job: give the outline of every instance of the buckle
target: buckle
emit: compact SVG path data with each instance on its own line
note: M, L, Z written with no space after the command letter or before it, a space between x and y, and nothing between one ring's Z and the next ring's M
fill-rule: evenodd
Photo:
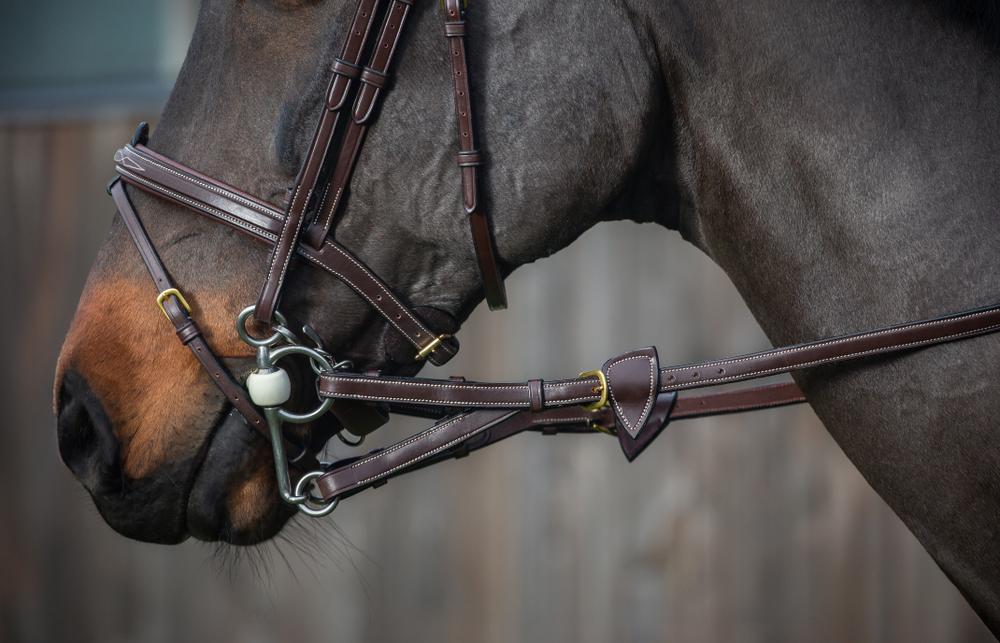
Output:
M451 336L447 334L441 334L433 339L425 346L420 349L415 358L418 362L424 360L430 356L443 342L443 341Z
M172 322L171 318L164 308L164 301L169 297L175 297L189 316L191 314L192 310L182 293L176 288L170 288L160 292L156 298L156 302L160 309L168 320Z
M600 369L587 371L580 373L578 377L582 378L595 377L599 380L599 384L592 388L592 392L601 394L599 399L595 402L582 406L585 410L593 412L599 410L608 405L608 386L606 376Z

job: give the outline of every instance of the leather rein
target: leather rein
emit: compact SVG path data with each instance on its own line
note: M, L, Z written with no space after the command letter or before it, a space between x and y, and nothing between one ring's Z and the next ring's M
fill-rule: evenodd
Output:
M110 194L158 290L157 304L232 407L272 444L281 498L309 515L328 515L341 499L441 460L460 457L520 432L609 434L616 437L628 461L635 459L671 421L805 403L803 392L793 382L760 385L693 396L686 391L772 376L806 368L943 343L1000 331L1000 305L741 356L673 367L661 367L655 348L644 348L609 359L601 368L566 380L487 383L348 372L352 365L334 360L307 326L303 330L314 345L305 345L276 308L292 257L337 277L366 301L414 347L414 359L445 365L458 351L457 339L438 332L331 234L366 134L389 87L389 71L408 14L416 0L360 0L341 54L335 61L320 120L286 207L279 208L148 149L148 127L141 123L131 142L116 152ZM259 302L241 312L236 324L239 336L256 349L258 366L243 385L223 366L205 340L180 289L171 280L129 198L125 183L221 222L272 248ZM488 217L478 196L478 170L482 157L475 144L466 47L465 9L458 0L445 0L445 33L451 59L459 143L457 161L461 176L462 205L469 222L486 298L491 309L506 307L506 297ZM349 444L348 434L361 438L386 422L388 412L434 419L435 425L389 447L329 463L319 463L313 455L332 435L316 435L299 444L283 434L283 423L311 423L329 411L340 419L339 437ZM307 414L294 414L281 407L290 397L290 379L277 363L292 354L306 357L316 374L321 405ZM256 338L246 328L251 316L274 331L269 338ZM371 35L378 15L383 17L377 36ZM290 470L302 473L293 486Z

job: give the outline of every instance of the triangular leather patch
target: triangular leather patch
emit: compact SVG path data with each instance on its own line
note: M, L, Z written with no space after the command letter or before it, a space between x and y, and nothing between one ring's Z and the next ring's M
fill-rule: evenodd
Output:
M602 369L606 378L608 389L608 403L612 408L619 423L632 438L636 438L648 419L657 396L659 385L659 368L657 354L655 348L649 347L627 353L607 361Z
M621 447L625 456L629 462L633 461L640 453L644 451L669 423L670 417L677 398L677 392L667 392L659 394L654 404L653 408L643 428L637 437L633 438L619 423L617 433Z

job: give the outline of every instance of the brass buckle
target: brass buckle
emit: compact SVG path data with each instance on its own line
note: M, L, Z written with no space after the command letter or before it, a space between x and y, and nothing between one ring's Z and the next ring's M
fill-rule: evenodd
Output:
M595 402L583 406L584 409L591 412L597 411L608 405L608 386L606 377L600 369L587 371L580 373L578 377L582 378L593 377L597 377L599 381L599 385L592 388L592 393L600 393L599 399Z
M168 321L172 321L170 317L167 313L164 307L164 302L167 298L172 296L176 298L186 312L190 315L192 310L182 293L176 288L170 288L160 292L156 298L156 302L160 309L168 320Z
M444 340L451 336L446 334L441 334L428 343L427 345L420 349L416 356L416 361L421 361L427 358L442 344Z

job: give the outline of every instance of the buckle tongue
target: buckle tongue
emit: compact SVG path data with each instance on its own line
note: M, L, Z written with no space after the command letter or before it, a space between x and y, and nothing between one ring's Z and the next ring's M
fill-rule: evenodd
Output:
M608 405L608 391L609 389L606 377L602 370L598 369L583 372L579 374L579 378L595 377L599 380L599 384L592 388L592 392L600 395L599 399L595 402L582 406L585 410L593 412L601 409Z
M443 341L452 336L445 334L441 334L436 337L425 346L421 348L414 358L418 361L426 360L443 342Z
M164 307L164 303L168 297L175 297L186 312L190 315L192 311L191 307L181 292L176 288L169 288L159 293L155 301L167 319L170 320L170 317L167 313Z

